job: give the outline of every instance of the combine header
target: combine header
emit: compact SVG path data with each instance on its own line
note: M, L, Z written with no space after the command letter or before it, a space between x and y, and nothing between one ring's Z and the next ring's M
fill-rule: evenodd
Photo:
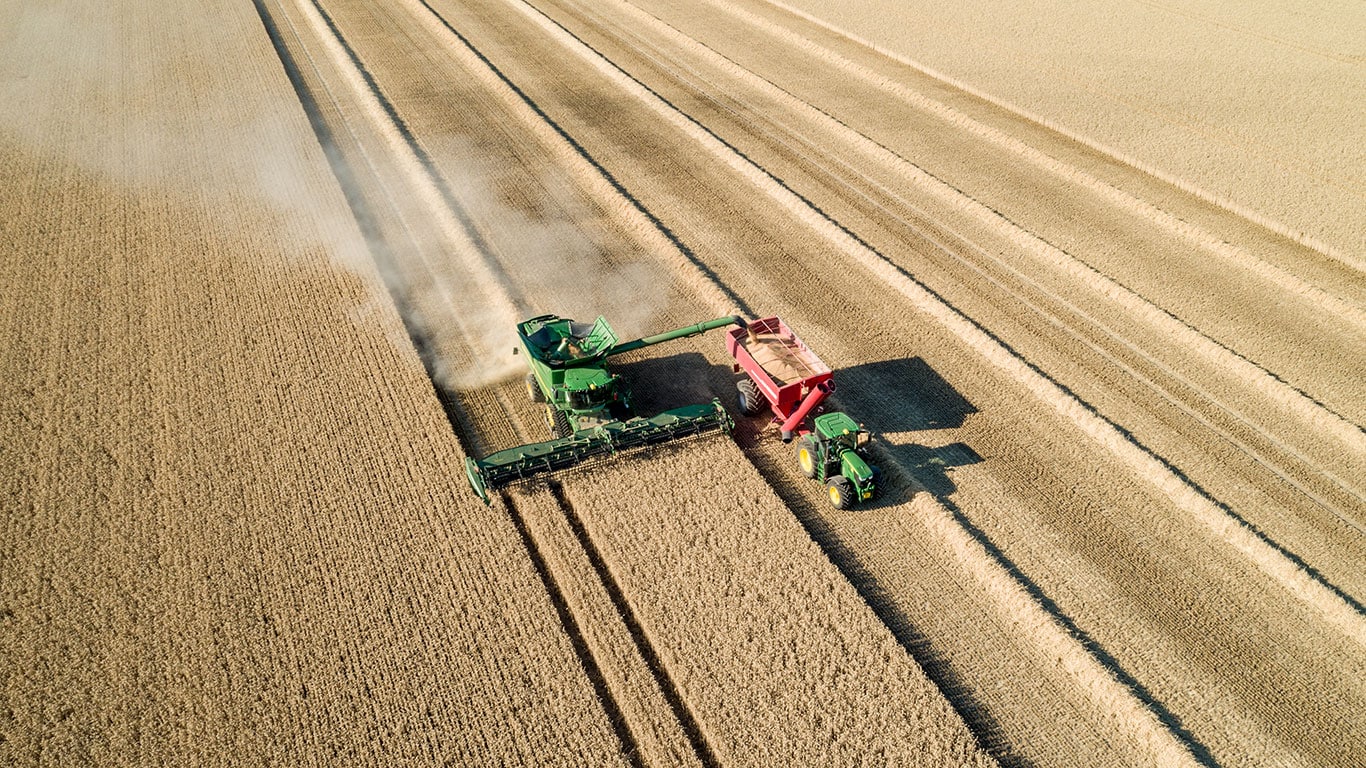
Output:
M630 402L629 390L620 378L607 369L606 358L630 351L732 325L745 329L746 323L738 316L725 317L622 343L603 317L592 323L580 323L553 315L544 315L518 323L519 353L525 356L530 370L526 377L527 394L534 401L544 404L547 424L555 439L498 451L480 460L466 458L467 477L474 491L488 504L490 492L518 479L568 468L594 458L613 455L620 451L711 431L728 431L734 424L719 401L673 409L649 418L635 417Z

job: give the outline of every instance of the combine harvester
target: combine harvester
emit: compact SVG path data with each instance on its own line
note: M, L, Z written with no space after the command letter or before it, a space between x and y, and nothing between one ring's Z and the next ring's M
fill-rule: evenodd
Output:
M498 451L480 460L466 458L467 477L474 491L487 505L491 492L517 480L564 469L626 450L713 431L728 431L735 425L719 400L676 408L645 419L634 415L626 385L606 367L608 357L729 326L726 344L737 371L748 375L738 383L740 412L753 417L769 409L785 443L797 438L798 465L803 474L825 484L831 503L842 510L875 496L880 472L868 464L864 452L869 434L844 413L821 413L821 404L834 390L831 370L780 319L773 317L746 323L740 316L728 316L620 344L604 317L591 324L545 314L518 324L519 349L531 368L526 377L527 395L543 405L553 439Z
M628 387L605 365L608 357L732 325L745 328L745 321L738 316L729 316L622 343L602 316L593 325L551 315L544 315L518 323L519 351L528 362L527 391L533 401L544 403L547 422L555 439L499 451L479 460L466 458L466 471L472 489L488 504L490 492L517 480L570 467L595 458L614 455L620 451L712 431L729 431L734 424L719 400L669 410L649 418L636 417L630 404Z

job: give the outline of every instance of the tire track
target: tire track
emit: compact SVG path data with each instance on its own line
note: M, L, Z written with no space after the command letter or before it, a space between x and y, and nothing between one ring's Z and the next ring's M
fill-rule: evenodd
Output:
M475 352L474 360L499 360L498 367L477 372L468 366L460 372L463 379L490 382L516 363L504 351L511 348L511 330L526 312L527 302L497 269L487 243L483 242L445 181L438 175L430 158L376 84L368 70L317 0L299 0L297 5L315 37L325 49L331 64L360 104L363 113L382 138L395 171L410 183L417 208L401 204L395 209L401 213L418 211L433 223L446 252L453 253L482 290L463 294L459 303L463 311L452 313L462 335ZM506 329L490 335L489 328ZM448 295L447 300L452 306L458 305Z
M686 702L673 676L655 649L624 592L578 514L558 481L549 480L547 486L583 550L587 555L599 580L609 593L612 603L628 628L638 652L645 661L659 688L663 691L673 713L681 724L691 746L706 768L715 768L721 764L705 733Z
M724 97L738 103L757 119L772 123L806 148L796 148L771 132L757 128L800 159L917 234L937 250L979 274L1044 319L1051 327L1073 338L1230 444L1238 451L1346 525L1366 532L1351 515L1280 468L1267 454L1276 453L1303 467L1300 477L1323 477L1355 503L1366 504L1366 499L1344 479L1312 463L1308 457L1202 387L1131 342L1094 315L960 234L950 234L980 258L1101 332L1098 338L1118 344L1157 373L1143 374L1048 310L959 255L956 250L857 189L821 164L832 161L882 195L920 216L927 226L939 228L924 211L763 111L752 107L734 92ZM865 157L883 167L899 168L901 175L957 209L968 209L980 220L1006 230L1006 237L1044 262L1129 310L1167 339L1178 339L1241 383L1252 383L1274 402L1290 409L1302 420L1340 439L1350 451L1366 451L1366 432L1282 380L1071 256L1023 229L887 149L632 5L619 3L634 21L701 55L719 69L743 81L790 108L814 118L833 133L844 137ZM1230 419L1271 447L1256 448L1182 401L1183 397L1154 379L1163 377L1170 379L1218 412L1217 418ZM622 41L745 125L755 121L723 104L704 87L707 79L689 67L687 77L657 56ZM575 4L581 14L591 13L583 4Z
M614 83L646 105L670 125L688 137L854 261L958 337L981 356L1080 429L1167 496L1297 598L1315 607L1325 620L1355 642L1366 644L1366 616L1337 589L1303 569L1273 542L1190 482L1176 469L999 340L995 336L840 225L758 165L533 6L517 1L512 7Z
M639 208L639 204L632 199L632 205L625 206L629 210L633 208L637 210L638 213L647 213L640 209ZM613 186L617 187L617 189L620 189L620 184L617 184L614 179L613 182L604 185L610 192ZM688 262L675 257L675 264L681 266L686 265ZM731 306L735 306L734 303L730 303L725 298L721 298L720 301L727 303ZM578 152L582 152L582 148L578 148L575 144L574 149L571 150L571 154L574 153L574 150L578 150ZM724 297L725 291L729 291L727 287L725 290L719 292ZM649 222L649 217L646 216L641 218ZM590 163L589 172L593 171L592 164ZM663 240L666 244L669 240L665 238ZM559 131L559 127L556 127L555 130ZM598 165L597 169L601 169L600 165ZM555 131L550 131L551 134L555 133ZM719 288L724 288L724 286L719 286ZM563 130L559 132L563 134ZM544 113L541 114L544 116Z
M1069 130L1057 122L1009 103L956 78L914 61L903 55L846 31L779 0L761 0L766 4L859 45L942 83L1023 118L1117 162L1164 182L1208 203L1304 246L1359 272L1366 272L1366 261L1254 210L1218 195L1143 161Z
M548 564L524 517L507 493L500 493L499 498L511 518L551 600L562 625L569 636L579 659L585 670L623 748L624 753L634 767L645 768L641 747L612 691L554 574Z
M1247 270L1290 293L1299 295L1353 320L1359 326L1366 326L1366 309L1344 299L1206 231L1154 205L975 119L948 105L920 94L788 28L726 0L704 0L711 6L746 24L763 30L774 37L880 89L907 104L937 117L1023 159L1065 181L1085 188L1121 208L1158 225L1207 252L1222 258L1235 267ZM820 27L867 47L865 43L780 3L771 4ZM900 57L889 57L946 84L957 86ZM1020 111L991 101L1015 114ZM959 88L979 98L979 93ZM1101 151L1107 158L1115 156ZM1022 115L1042 125L1038 120Z

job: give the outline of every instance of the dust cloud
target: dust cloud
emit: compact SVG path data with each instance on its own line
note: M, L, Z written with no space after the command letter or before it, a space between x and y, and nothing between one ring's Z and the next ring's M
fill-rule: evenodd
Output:
M488 152L461 136L423 137L452 200L419 189L430 185L397 150L366 153L356 175L391 203L406 237L367 242L326 167L283 74L272 60L255 69L271 81L256 89L239 87L216 62L226 57L274 56L250 5L228 17L207 8L202 16L139 18L157 10L118 10L99 4L66 3L35 5L11 3L2 44L33 53L27 57L7 57L0 67L0 149L50 156L127 190L132 197L165 199L203 213L236 242L251 244L223 257L304 264L323 257L332 267L360 277L371 289L345 310L356 324L379 328L396 346L409 347L408 331L391 321L390 296L370 278L375 270L397 297L406 327L428 337L428 366L448 389L489 387L526 370L513 353L517 320L550 312L586 321L604 314L623 337L653 330L657 286L668 283L646 259L630 260L631 244L612 242L594 222L601 218L558 174L492 166ZM57 135L47 125L64 125L73 102L81 105L85 120ZM388 118L372 109L363 109L364 123Z

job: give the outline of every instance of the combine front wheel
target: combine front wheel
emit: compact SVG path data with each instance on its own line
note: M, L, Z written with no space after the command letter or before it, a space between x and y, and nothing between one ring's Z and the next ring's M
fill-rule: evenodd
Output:
M528 397L534 403L541 403L545 402L545 398L533 373L527 373L525 379L525 385Z
M566 414L550 404L545 404L545 413L548 426L554 438L563 438L569 436L573 431L568 418Z

